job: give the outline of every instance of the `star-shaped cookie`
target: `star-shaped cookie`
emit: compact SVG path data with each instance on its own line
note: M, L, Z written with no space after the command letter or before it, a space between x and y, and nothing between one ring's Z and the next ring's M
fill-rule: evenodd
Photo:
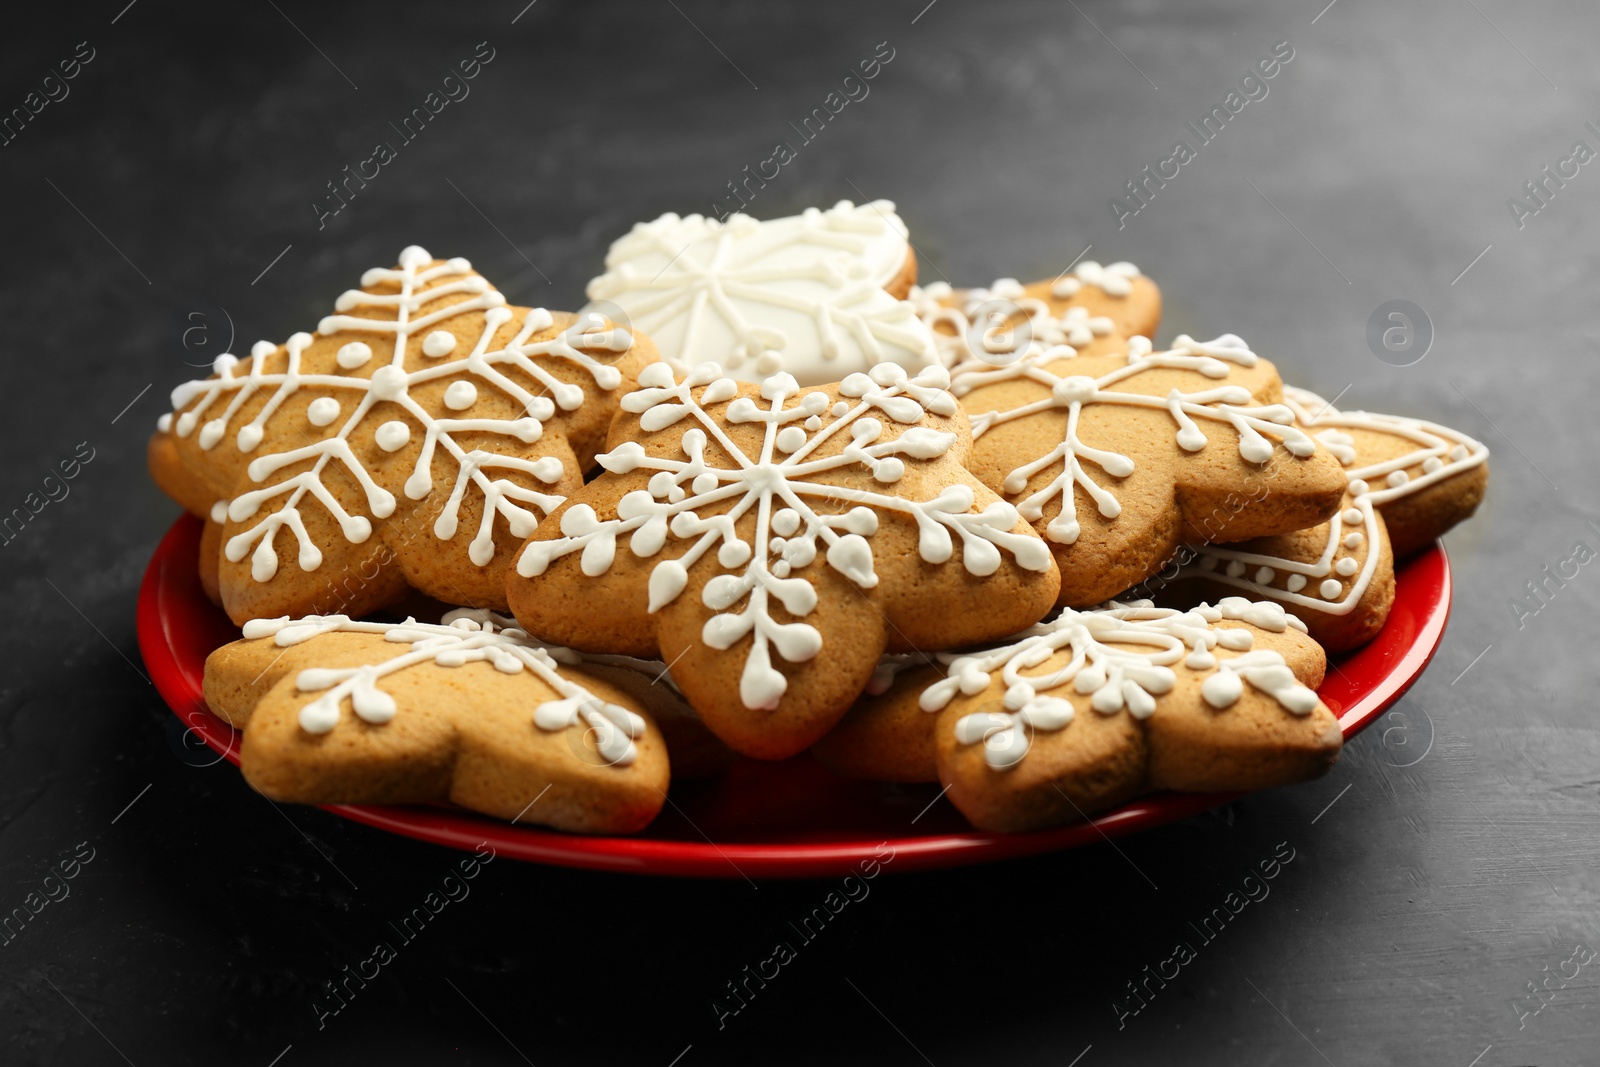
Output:
M669 781L668 751L656 715L683 721L690 715L670 685L652 683L662 665L589 658L533 640L511 620L483 610L461 609L447 614L441 624L356 622L342 615L252 621L244 627L244 639L218 649L207 660L203 691L214 713L244 731L239 764L250 785L273 800L309 804L450 802L501 818L587 833L630 833L646 826L664 803Z
M915 279L915 256L893 203L884 200L857 205L843 200L828 210L808 209L800 215L765 221L737 213L726 220L671 214L638 225L611 246L604 273L588 283L589 310L615 315L650 333L665 360L680 371L706 361L719 362L731 378L755 382L782 370L805 386L834 381L886 361L914 370L937 360L930 335L905 297Z
M662 362L645 369L612 428L602 476L581 489L525 545L507 585L510 607L528 631L589 651L661 656L708 727L735 750L766 759L792 756L824 734L865 688L883 651L955 647L1008 634L1042 617L1056 600L1059 579L1050 551L1011 505L997 498L965 469L971 443L966 422L939 366L911 375L894 363L826 385L804 388L785 372L756 385L736 382L712 363L680 376Z
M1231 334L1205 343L1180 335L1169 350L1156 352L1142 335L1079 353L1072 345L1039 342L962 362L952 369L952 389L971 418L974 444L971 468L981 481L1010 499L1047 539L1062 571L1061 604L1075 606L1095 605L1149 577L1185 540L1234 541L1302 529L1322 521L1337 509L1346 484L1338 462L1295 424L1292 410L1279 402L1282 384L1274 367Z
M954 805L979 829L1022 832L1082 819L1143 793L1164 789L1203 792L1262 789L1321 775L1335 763L1343 743L1337 720L1314 693L1326 664L1321 650L1279 605L1232 598L1186 611L1153 607L1146 601L1081 612L1070 609L996 647L938 657L933 665L891 664L882 694L864 700L814 751L824 762L843 772L877 778L941 781Z
M580 484L622 395L654 354L653 345L599 319L513 306L463 259L439 260L413 246L402 252L398 268L369 270L312 334L296 333L283 345L258 342L247 359L219 356L213 377L180 385L149 446L149 465L156 482L181 504L225 527L210 532L206 543L218 552L213 585L233 620L333 611L357 617L398 601L410 587L450 603L504 608L504 571L515 547Z
M1394 561L1420 550L1474 512L1486 489L1488 450L1481 443L1453 429L1422 420L1367 412L1342 412L1308 390L1285 387L1284 402L1295 414L1296 424L1317 439L1344 466L1349 488L1338 512L1330 519L1307 530L1230 545L1200 543L1180 551L1176 599L1244 592L1251 597L1277 600L1306 623L1312 636L1330 652L1349 650L1371 640L1384 625L1394 598ZM1168 584L1160 575L1139 590L1160 593L1152 587Z

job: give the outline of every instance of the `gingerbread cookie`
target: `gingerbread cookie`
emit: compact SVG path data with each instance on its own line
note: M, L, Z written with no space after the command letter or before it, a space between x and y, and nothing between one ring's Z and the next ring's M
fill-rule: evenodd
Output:
M1062 572L1060 603L1076 607L1097 604L1154 574L1184 540L1236 541L1314 526L1337 509L1346 483L1338 462L1294 423L1293 410L1278 402L1282 386L1275 369L1232 334L1206 343L1181 335L1169 351L1153 352L1147 339L1137 336L1101 355L1079 355L1072 346L1030 343L1020 356L1014 350L996 358L968 359L952 369L952 388L971 418L974 446L971 468L980 480L1012 501L1048 540Z
M281 346L258 342L248 359L218 356L213 377L180 385L149 446L149 466L156 481L174 500L226 527L207 538L222 549L214 585L234 621L332 611L359 616L397 601L411 586L446 602L504 608L504 571L515 547L580 484L621 397L655 353L651 343L592 317L513 307L462 259L436 260L419 247L404 250L398 268L369 270L314 335L297 333Z
M985 288L956 290L942 281L913 289L909 298L932 333L941 360L948 368L976 358L996 363L1036 342L1046 347L1069 346L1079 355L1099 355L1126 350L1127 339L1115 318L1090 312L1085 305L1068 305L1057 314L1046 300L1033 296L1015 279L1001 278Z
M1330 652L1349 650L1374 638L1385 622L1394 597L1394 561L1420 549L1472 514L1482 498L1487 480L1487 448L1454 429L1421 420L1363 412L1341 412L1311 392L1286 386L1284 400L1299 424L1340 461L1350 482L1345 499L1335 516L1311 529L1235 545L1197 544L1180 551L1175 577L1188 580L1174 591L1180 597L1247 591L1251 596L1279 601L1309 625L1311 635Z
M645 369L612 428L602 476L581 489L527 542L508 581L508 601L526 629L585 651L661 655L707 726L735 750L762 758L783 758L802 750L827 731L867 686L882 652L956 647L1009 634L1043 616L1056 600L1059 578L1048 548L1021 517L968 472L969 430L942 368L932 366L912 378L897 364L882 364L833 384L805 389L785 372L756 385L735 382L711 363L680 377L662 362Z
M1038 281L1025 286L1026 295L1044 302L1054 316L1061 317L1074 308L1083 308L1091 316L1110 317L1121 335L1153 337L1159 324L1162 306L1159 288L1132 263L1123 261L1104 266L1094 261L1081 261L1068 272L1048 281Z
M685 712L675 692L627 664L598 662L535 641L508 619L483 610L462 609L447 614L441 624L355 622L343 616L251 621L243 638L212 653L205 666L205 700L216 714L244 731L239 764L250 785L273 800L311 804L451 802L493 816L578 832L629 834L646 826L664 803L669 781L668 749L651 713L661 710L682 720Z
M719 362L734 379L756 382L783 370L805 386L831 382L887 361L914 370L936 361L932 338L905 297L915 279L915 256L891 201L856 205L843 200L832 208L764 222L739 213L725 220L669 214L636 227L610 247L605 272L588 283L589 309L621 314L654 338L665 360L681 371L707 361Z
M953 802L979 829L1028 831L1082 819L1143 793L1163 789L1204 792L1261 789L1321 775L1335 763L1343 743L1337 720L1314 694L1326 664L1321 650L1278 604L1231 599L1185 612L1135 602L1084 612L1069 610L995 648L938 658L942 665L903 669L880 697L865 699L815 751L825 762L843 771L904 780L937 777Z

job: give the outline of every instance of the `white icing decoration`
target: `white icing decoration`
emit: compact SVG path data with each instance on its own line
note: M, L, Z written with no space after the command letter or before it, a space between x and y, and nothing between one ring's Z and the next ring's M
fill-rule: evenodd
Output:
M409 645L411 651L379 663L352 668L306 668L297 675L297 690L324 694L302 708L298 717L301 728L311 734L326 734L338 723L345 700L364 722L380 725L392 720L397 710L393 697L376 685L380 679L424 663L449 668L485 661L502 673L515 674L527 669L561 696L533 707L532 719L540 729L551 732L581 725L593 730L597 749L610 765L624 767L636 760L634 741L645 733L645 720L636 713L604 700L562 675L560 668L591 659L563 648L538 644L512 620L482 609L457 609L444 616L442 624L423 624L411 619L399 624L356 622L342 615L252 620L242 628L246 639L273 638L277 646L287 648L332 632L378 634L387 641ZM619 657L591 657L596 661L610 661Z
M680 370L707 360L721 363L732 377L756 383L777 370L789 372L804 386L835 381L883 362L895 362L913 371L937 360L932 337L910 304L893 298L882 288L904 268L908 246L905 227L887 200L859 206L843 200L829 210L807 209L802 215L762 222L739 213L722 222L697 215L667 215L639 225L612 245L606 260L607 271L588 283L589 311L609 300L655 341L665 360Z
M370 361L373 355L372 348L363 342L356 341L345 344L336 352L336 362L339 367L349 370L358 368Z
M329 425L339 417L341 407L338 401L330 397L322 397L312 401L308 407L307 414L308 419L313 425L321 427Z
M1108 296L1125 297L1131 293L1131 279L1140 276L1139 268L1130 262L1123 261L1104 266L1094 261L1082 261L1071 272L1056 280L1052 286L1052 295L1059 299L1067 299L1078 294L1084 285L1093 285L1102 289Z
M1005 686L1001 710L969 713L958 719L954 729L959 744L983 744L986 763L997 770L1008 770L1024 757L1030 746L1029 731L1064 729L1076 715L1072 702L1055 694L1066 690L1088 698L1094 711L1108 715L1124 710L1141 720L1157 712L1159 697L1171 691L1177 682L1176 666L1195 672L1210 672L1202 683L1202 698L1220 710L1238 702L1245 683L1270 696L1293 715L1307 715L1318 705L1317 695L1296 680L1279 652L1253 648L1254 636L1249 630L1215 625L1224 620L1240 620L1273 633L1306 627L1277 604L1226 597L1215 606L1203 605L1189 611L1150 607L1149 602L1113 603L1092 611L1063 610L1057 618L1024 631L1007 645L962 655L941 654L938 658L948 664L946 677L923 689L918 705L926 712L943 711L957 695L974 696L988 688L997 669ZM1063 651L1071 654L1066 664L1044 674L1027 674ZM1240 654L1230 657L1216 656L1218 647Z
M393 452L403 447L409 442L411 431L408 424L399 420L391 420L380 425L375 432L375 440L379 447L386 452Z
M422 342L422 351L425 356L431 358L439 358L449 355L455 348L457 344L457 338L452 332L444 330L436 330L429 333Z
M955 292L947 283L939 282L912 289L908 298L931 333L941 361L951 368L971 357L972 317L987 303L993 300L1009 301L1028 318L1027 325L1032 341L1048 347L1082 348L1115 331L1115 321L1108 316L1090 316L1086 307L1072 306L1056 316L1046 301L1026 296L1025 288L1016 279L997 279L987 288L977 288ZM1015 351L1014 341L1005 345L984 345L990 354ZM945 304L945 300L954 300L954 306Z
M553 316L542 308L528 311L512 339L502 349L487 350L496 331L516 317L501 295L460 258L432 266L430 253L412 245L401 253L399 269L377 268L363 274L363 286L397 283L399 293L345 292L335 304L340 314L324 317L317 331L326 336L346 331L394 335L393 357L369 376L304 373L300 367L312 335L296 332L283 347L284 370L268 374L266 361L279 358L277 345L258 341L247 361L226 353L214 360L215 377L184 383L171 394L177 418L165 417L161 427L182 437L190 435L220 398L228 397L224 411L200 426L198 442L204 450L217 447L237 413L255 396L269 395L259 414L235 433L236 448L247 453L261 444L267 423L299 389L335 390L355 402L351 411L329 396L310 403L307 416L315 426L338 426L332 436L254 459L246 470L253 482L270 484L232 499L227 518L243 524L280 497L276 511L226 541L225 556L235 563L252 553L252 576L261 583L272 579L279 566L275 535L286 526L296 536L300 569L316 570L323 557L305 528L299 507L308 495L332 514L348 541L362 544L373 532L370 518L348 513L324 484L324 469L331 463L344 467L360 487L372 520L393 515L397 499L365 469L348 439L381 402L395 404L422 426L425 435L416 466L402 488L409 499L421 500L433 492L432 459L440 447L458 464L458 478L434 525L435 536L446 541L455 536L460 505L469 488L483 495L482 517L467 554L477 566L487 565L494 555L493 526L503 516L513 537L524 538L564 499L493 475L498 470L523 472L548 485L560 479L559 460L527 460L480 449L468 451L455 442L456 432L492 433L530 445L543 434L543 421L583 403L584 389L562 381L532 360L537 357L558 357L585 370L601 390L619 387L621 372L582 351L621 352L631 347L632 337L588 315L552 339L530 344L529 337L552 326ZM454 377L446 396L477 395L469 376L513 399L526 414L514 420L437 418L409 395L413 386ZM412 335L471 312L483 312L484 326L466 357L409 371L404 367L407 344ZM371 360L372 348L359 340L339 347L334 360L344 370L356 370ZM381 448L392 452L407 443L411 430L393 419L374 432ZM503 373L513 368L530 377L551 395L532 394ZM368 318L341 314L358 308L377 309L393 317ZM280 482L269 482L275 472L315 462ZM442 297L464 297L454 304L434 306Z
M458 411L471 407L477 401L477 388L471 381L460 380L451 384L445 391L444 402L448 408Z
M895 363L846 377L838 391L855 401L785 457L775 454L779 434L828 410L827 395L802 389L788 373L771 377L761 384L760 399L736 395L738 387L715 363L701 364L680 381L667 364L658 362L640 373L640 389L622 398L622 409L636 414L647 434L681 425L677 459L653 455L637 442L625 443L597 459L608 472L654 471L646 489L627 493L617 504L617 518L602 521L587 504L573 507L563 514L560 539L530 541L517 564L521 576L538 576L556 558L581 551L581 572L593 576L609 570L623 535L636 558L656 557L671 538L692 543L682 555L656 563L648 581L648 609L652 614L673 601L687 585L688 571L713 550L722 571L705 584L701 601L717 612L703 627L702 641L724 651L749 634L754 636L741 676L741 699L749 709L776 708L788 682L772 664L772 649L786 662L807 662L821 651L822 635L806 622L780 623L770 612L774 600L791 616L804 618L817 604L817 592L803 571L821 555L827 565L865 590L877 585L870 539L879 526L879 510L907 516L917 524L921 559L942 564L955 555L952 533L960 537L962 562L973 575L993 574L1007 550L1025 570L1047 571L1051 554L1038 537L1010 532L1019 520L1015 508L999 500L974 515L972 489L959 483L948 486L934 500L919 501L819 480L831 472L866 470L879 484L892 485L904 475L906 462L939 458L956 442L956 435L916 425L929 413L951 417L960 411L943 368L929 368L912 378ZM761 453L750 457L726 434L724 424L763 424ZM739 538L734 524L752 512L756 520L754 545ZM848 435L849 443L838 455L812 459L820 445ZM812 501L855 505L842 513L813 507ZM733 459L726 464L706 452L711 442ZM727 509L702 517L700 511L718 503ZM706 406L731 401L715 418ZM886 422L901 427L897 436L888 436Z
M1174 388L1165 396L1118 391L1109 387L1146 370L1161 368L1191 370L1216 381L1228 378L1233 365L1252 368L1259 358L1235 334L1200 343L1185 335L1178 336L1171 350L1154 354L1144 338L1131 339L1125 365L1097 378L1062 373L1058 365L1076 357L1073 349L1034 344L1024 356L1007 366L997 367L972 358L952 369L952 391L963 398L979 387L998 382L1028 380L1048 390L1048 395L1008 410L975 411L969 402L974 439L999 424L1061 409L1068 413L1063 443L1009 472L1001 488L1008 497L1024 496L1017 505L1024 518L1037 522L1052 502L1060 506L1043 533L1058 544L1074 544L1082 531L1077 518L1076 489L1084 489L1104 518L1115 518L1122 509L1116 495L1089 475L1082 461L1093 463L1115 479L1131 475L1135 465L1130 457L1089 446L1077 436L1081 410L1094 403L1167 410L1176 426L1176 443L1187 452L1201 451L1209 441L1196 419L1229 424L1239 435L1239 455L1250 463L1263 464L1272 458L1275 446L1261 431L1276 435L1286 451L1300 458L1314 453L1317 444L1293 424L1293 411L1284 405L1254 406L1249 390L1232 384L1186 394ZM1056 468L1061 471L1047 485L1028 494L1029 481L1040 472Z
M1347 467L1349 505L1329 521L1327 542L1320 558L1310 564L1212 545L1195 546L1198 566L1209 578L1244 588L1243 583L1229 581L1217 572L1218 561L1238 561L1291 573L1284 588L1257 588L1256 593L1336 616L1350 613L1364 596L1377 569L1378 507L1484 463L1488 455L1487 447L1454 429L1421 420L1364 412L1340 412L1314 393L1286 385L1285 403L1294 413L1297 424L1310 432ZM1387 461L1356 467L1358 456L1351 430L1376 432L1414 442L1417 448ZM1358 553L1365 545L1368 550L1362 562L1351 556L1336 559L1339 548ZM1302 594L1310 579L1324 579L1314 589L1319 596ZM1335 573L1354 580L1348 587L1328 576Z
M1258 584L1266 585L1274 581L1276 576L1272 568L1263 566L1256 571L1255 580Z

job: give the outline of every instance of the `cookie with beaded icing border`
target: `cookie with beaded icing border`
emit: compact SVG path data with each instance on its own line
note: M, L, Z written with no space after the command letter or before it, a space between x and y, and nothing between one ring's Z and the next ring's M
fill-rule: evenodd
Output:
M1084 607L1099 603L1155 574L1185 540L1248 540L1316 525L1336 510L1346 485L1336 460L1295 424L1275 368L1231 333L1205 343L1181 334L1167 351L1158 352L1140 335L1089 356L1068 345L1031 341L1024 350L965 360L952 368L952 387L972 421L974 445L970 467L980 480L1013 502L1046 539L1062 571L1061 605Z
M412 587L443 601L504 608L504 571L519 542L581 482L621 397L655 353L649 339L616 328L600 318L514 307L463 259L439 260L412 246L401 254L399 267L370 269L312 334L296 333L283 346L260 341L247 358L218 357L214 376L180 385L148 448L149 467L158 486L191 511L224 529L207 531L205 545L221 544L218 558L202 563L202 577L236 623L259 617L330 612L363 615L395 602Z
M245 626L244 638L212 652L205 667L204 698L218 716L244 731L239 766L251 786L274 801L313 804L452 803L499 818L588 833L632 833L649 824L664 803L670 776L668 748L656 715L673 718L682 733L688 712L671 686L650 684L661 666L605 657L589 658L533 640L510 619L479 609L458 609L437 624L358 622L341 615L253 621Z
M1350 483L1341 510L1323 524L1296 533L1232 545L1200 544L1189 546L1171 600L1239 593L1278 600L1308 624L1312 635L1331 652L1348 650L1370 641L1382 628L1394 599L1394 561L1419 550L1471 515L1481 501L1487 481L1487 447L1459 431L1424 420L1366 412L1341 412L1313 392L1286 386L1284 403L1295 412L1297 424L1313 435L1341 462Z
M1108 604L1090 611L1067 610L995 647L935 657L935 662L886 664L889 679L878 694L863 701L813 751L822 762L845 774L904 781L938 780L956 807L979 829L1018 833L1076 821L1142 794L1163 789L1204 792L1261 789L1315 777L1329 770L1343 746L1337 720L1315 695L1326 665L1322 650L1280 605L1233 598L1185 611L1153 607L1149 602Z
M610 246L605 272L588 283L589 310L615 315L651 333L664 359L680 372L705 361L717 361L731 377L755 383L778 371L790 373L804 386L834 381L882 362L895 362L913 371L936 360L932 338L905 297L916 280L916 260L903 223L889 200L861 204L841 201L828 210L810 208L798 215L764 221L738 212L725 219L669 214L640 223Z
M508 580L508 601L525 628L577 649L662 657L706 725L733 749L758 758L783 758L805 749L832 726L868 684L882 652L917 648L950 648L1007 634L1045 615L1055 600L1060 579L1048 549L1012 506L993 496L964 466L971 445L966 421L940 367L911 376L893 363L810 389L781 373L758 385L737 382L709 363L681 377L663 362L641 372L638 391L624 398L599 478L584 487L526 543Z

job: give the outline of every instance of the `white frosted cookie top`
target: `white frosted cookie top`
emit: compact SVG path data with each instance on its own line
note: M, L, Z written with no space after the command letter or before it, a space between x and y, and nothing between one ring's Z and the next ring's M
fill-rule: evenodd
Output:
M842 200L832 208L764 222L736 213L723 222L702 216L669 214L636 226L612 245L606 260L607 272L589 282L590 311L609 301L655 341L665 359L680 369L714 360L736 379L755 382L782 370L804 385L823 384L889 361L914 371L937 361L932 336L910 303L894 299L882 288L902 271L909 247L906 227L887 200L857 206Z

